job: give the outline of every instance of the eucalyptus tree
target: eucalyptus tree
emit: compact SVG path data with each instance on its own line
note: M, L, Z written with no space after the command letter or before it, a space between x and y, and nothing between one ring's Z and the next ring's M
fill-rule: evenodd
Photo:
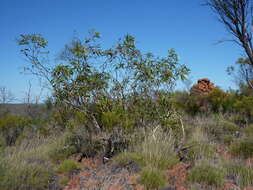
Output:
M249 59L247 58L239 58L236 63L237 67L231 66L227 68L227 73L233 77L236 84L237 85L238 85L242 92L243 91L251 91L251 95L252 94L253 84L253 66L249 63Z
M219 21L224 25L227 31L231 34L232 34L233 38L225 41L231 41L237 44L242 47L249 61L248 62L252 67L253 65L253 46L252 41L253 19L253 10L252 12L253 1L251 0L206 0L206 5L208 5L214 12L218 17Z
M127 105L127 99L134 94L150 97L157 91L167 91L173 87L177 79L184 79L190 70L184 65L179 64L179 59L174 49L169 50L167 56L163 57L156 56L151 53L143 53L136 46L135 38L131 35L127 35L116 43L112 48L102 48L100 41L100 33L93 31L88 38L82 39L78 38L74 38L70 43L66 44L63 50L59 55L56 63L49 63L49 59L48 43L46 39L40 35L36 34L21 35L18 42L21 47L21 52L29 63L25 70L48 82L52 90L55 101L67 107L84 113L95 126L99 128L95 113L91 106L98 103L99 98L106 96L114 100L119 100L125 109Z

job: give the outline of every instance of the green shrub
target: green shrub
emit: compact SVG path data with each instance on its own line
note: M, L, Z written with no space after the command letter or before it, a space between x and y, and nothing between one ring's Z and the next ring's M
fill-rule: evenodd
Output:
M204 143L205 142L200 143L202 142L197 142L190 147L187 152L188 156L188 158L192 161L194 161L205 158L206 159L211 159L215 157L215 147L213 145Z
M219 140L221 140L224 133L223 132L223 128L217 124L219 123L217 122L212 122L214 123L210 123L205 126L205 129L206 133L209 137L210 138L213 140L221 141Z
M234 176L237 181L235 182L241 186L239 187L245 187L253 185L253 168L251 167L246 166L242 164L239 164L233 163L231 164L225 164L226 170L227 170L227 174L230 175Z
M19 136L21 135L23 131L26 126L29 126L30 122L27 118L19 116L11 115L7 115L7 116L0 118L0 132L2 136L5 140L6 145L14 145L14 144Z
M246 159L252 157L253 155L253 141L250 139L245 139L241 140L232 144L230 147L230 152L232 155L241 157Z
M144 184L145 189L149 190L154 189L158 189L160 187L164 187L166 184L166 177L158 170L146 168L140 173L140 182L143 186Z
M230 119L236 124L239 126L244 127L246 124L247 126L248 120L248 118L243 114L239 112L241 111L237 110L237 114L233 114Z
M123 165L131 160L132 160L139 164L140 166L145 167L150 167L160 169L167 169L171 168L179 162L179 160L175 151L174 150L174 138L171 134L164 132L159 128L156 129L158 130L146 132L143 135L140 131L139 136L143 136L145 137L139 139L139 140L134 139L132 144L130 145L129 146L129 150L116 156L114 159L118 163Z
M64 185L62 186L66 186L68 184L69 180L69 178L65 176L61 176L60 181L59 179L59 184Z
M165 130L166 132L170 132L172 131L175 137L178 139L182 138L183 134L182 128L181 125L180 120L175 118L165 118L161 120L161 125L164 131Z
M59 173L69 173L75 170L79 170L80 168L79 164L78 164L73 160L64 160L57 169L56 171Z
M68 132L67 133L61 134L61 136L60 137L55 139L55 140L51 145L48 150L47 155L49 159L55 163L57 163L66 159L73 154L77 152L77 150L75 146L74 145L76 144L72 144L70 140L69 141L70 137L71 139L72 133Z
M253 97L250 95L251 96L243 95L238 98L237 98L235 103L234 104L234 109L244 116L245 116L249 119L251 119L253 115Z
M36 190L47 189L50 181L53 175L52 171L51 171L46 167L41 165L25 164L19 163L19 165L16 165L18 163L14 163L12 164L16 164L13 166L8 165L8 166L4 173L0 182L0 187L1 189L10 190Z
M81 127L77 128L78 127L74 128L70 131L66 132L59 137L55 143L55 144L54 148L51 148L49 153L48 153L51 160L55 162L58 162L66 159L73 154L77 153L81 153L85 156L93 156L103 148L101 142L98 141L90 138L85 128L86 127Z
M197 183L201 184L206 185L217 187L222 187L224 183L225 172L223 169L207 165L202 164L193 168L190 172L188 176L188 181L191 183Z
M49 153L49 157L53 160L51 161L57 162L61 161L67 158L77 152L76 148L74 146L70 146L65 148L63 147L58 147L61 149L56 148L58 149L51 149L53 150Z
M121 153L117 155L113 158L113 161L121 166L125 166L131 162L132 161L136 162L139 166L144 167L146 166L146 162L144 156L140 154L136 153L126 152L122 152L124 153Z
M212 112L217 113L221 111L226 111L228 109L229 105L227 101L226 100L228 96L228 93L227 93L222 90L218 88L216 88L212 91L206 96L204 96L206 102L208 102L210 108L209 108Z
M4 137L3 138L0 134L0 152L3 151L6 146L6 143Z
M1 152L0 151L0 188L2 184L1 183L2 182L7 171L6 165L3 159L3 156Z
M230 145L234 142L235 138L233 135L224 135L223 139L223 143L226 145Z
M131 112L128 110L124 110L122 106L115 106L112 111L104 111L101 116L101 121L103 126L110 131L112 131L114 128L119 127L127 131L129 131L133 129L136 118L136 114L135 116L132 112L136 112L136 110L132 110L131 111ZM132 107L130 108L132 109L134 108ZM134 109L136 109L136 107L135 106Z
M246 137L253 138L253 125L251 125L247 126L244 130L244 133Z
M228 121L223 121L219 122L219 124L222 128L224 133L225 132L227 134L233 135L234 134L238 131L240 131L240 128L233 123Z
M29 139L24 139L21 144L16 144L10 147L6 147L4 151L0 156L0 189L7 190L37 190L48 189L48 186L54 174L51 163L49 160L49 155L50 149L54 149L57 143L57 139L53 137L46 139L43 137L35 136Z
M109 112L104 112L102 115L101 119L103 124L107 129L111 130L115 127L119 125L121 121L119 114L114 111L107 111Z
M226 121L217 121L219 122L215 122L207 124L205 127L206 132L211 139L214 140L221 142L224 142L224 139L226 135L231 135L235 136L238 131L240 131L239 127L237 127L234 123Z
M97 140L92 138L89 134L88 130L84 127L75 127L69 134L65 140L65 148L66 146L70 148L69 150L72 150L73 153L82 153L83 155L88 157L96 155L103 147L101 142Z
M179 160L174 149L174 138L171 133L162 132L164 131L158 128L156 130L146 133L144 138L142 141L135 145L134 150L134 152L142 158L143 158L146 166L151 166L154 168L162 169L166 169L171 168L179 162Z

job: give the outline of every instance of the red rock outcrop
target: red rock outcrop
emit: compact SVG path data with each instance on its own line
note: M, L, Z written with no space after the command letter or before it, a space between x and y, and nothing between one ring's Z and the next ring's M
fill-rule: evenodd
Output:
M190 91L192 93L190 94L199 95L204 94L208 94L213 91L216 87L209 79L205 78L201 79L199 79L197 84L193 85Z

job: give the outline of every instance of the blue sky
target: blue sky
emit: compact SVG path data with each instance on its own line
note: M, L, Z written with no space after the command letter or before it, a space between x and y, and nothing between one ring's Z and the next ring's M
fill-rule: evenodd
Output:
M29 80L33 83L33 93L38 94L40 89L34 77L20 74L21 68L25 63L22 57L19 53L19 49L15 40L20 34L31 33L39 33L48 39L52 58L53 58L74 35L76 31L80 37L86 37L89 29L95 29L101 33L103 38L103 42L105 46L113 45L119 38L126 34L131 34L135 36L137 40L137 45L145 52L150 51L161 56L166 55L167 50L174 47L181 59L181 63L186 64L191 70L191 77L194 82L198 79L205 77L209 78L217 85L227 90L229 87L236 88L233 82L226 72L226 68L235 63L236 59L242 55L241 49L237 46L231 43L216 44L217 41L232 38L225 30L222 24L217 21L215 16L208 7L202 6L203 0L96 0L0 0L0 67L0 86L7 86L18 98L22 98L27 90ZM177 88L184 88L180 83Z

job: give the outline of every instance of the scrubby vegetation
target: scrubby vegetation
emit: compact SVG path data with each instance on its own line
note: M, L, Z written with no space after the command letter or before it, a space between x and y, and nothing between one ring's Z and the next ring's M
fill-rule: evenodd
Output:
M130 35L126 35L113 46L105 49L100 42L100 33L91 30L88 38L83 39L75 38L69 43L64 46L63 50L59 53L55 62L49 60L48 42L43 36L35 34L22 34L17 40L22 55L28 62L25 71L38 77L44 85L50 89L51 95L43 104L25 104L24 114L13 113L9 109L5 98L0 105L0 189L7 190L28 190L63 189L72 177L85 169L81 164L84 159L91 158L115 169L116 173L118 168L126 168L127 172L135 175L138 183L148 190L166 187L208 189L226 189L228 185L232 185L243 188L253 185L252 179L253 153L253 92L252 87L253 75L242 78L238 89L225 91L215 85L208 79L201 79L187 91L173 91L178 80L186 81L190 69L180 63L179 57L174 49L168 50L167 55L162 57L149 52L144 54L137 46L135 38ZM249 69L251 60L242 58L238 60L240 70ZM136 167L131 169L130 164Z
M198 183L211 186L218 187L222 187L224 183L225 172L222 169L207 165L200 165L193 168L188 177L188 180L192 183Z

